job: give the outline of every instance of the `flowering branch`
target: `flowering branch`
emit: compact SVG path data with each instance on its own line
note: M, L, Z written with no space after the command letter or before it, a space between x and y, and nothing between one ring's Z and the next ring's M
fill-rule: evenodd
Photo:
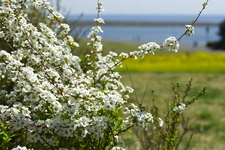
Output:
M186 28L186 32L185 30L184 34L183 34L176 40L179 41L180 41L183 36L185 35L189 36L194 34L193 30L195 29L192 27L198 20L203 11L206 7L206 5L208 5L209 0L206 1L206 2L201 5L203 6L201 10L194 21L192 21L191 25L187 25Z

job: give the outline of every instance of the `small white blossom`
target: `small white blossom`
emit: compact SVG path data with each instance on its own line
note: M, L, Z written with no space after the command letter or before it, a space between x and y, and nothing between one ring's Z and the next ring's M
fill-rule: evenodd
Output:
M180 103L182 104L179 104L179 106L174 108L173 111L181 113L185 110L186 106L184 103Z
M118 145L126 146L125 145L125 144L123 140L120 136L114 136L114 138L115 138Z
M111 149L112 150L126 150L124 148L117 146L116 146Z
M0 31L0 38L4 37L4 35L5 35L3 31Z
M158 118L159 122L159 126L162 127L163 125L163 120L160 118Z
M124 59L128 58L130 56L126 53L123 52L118 56Z
M16 146L18 147L11 149L14 150L27 150L27 148L26 147Z
M191 25L186 25L186 31L185 35L189 37L193 35L194 35L194 27Z
M94 19L95 22L101 24L99 23L105 24L104 20L102 18L101 18Z
M168 51L173 51L177 52L179 48L179 43L175 37L170 37L168 38L164 41L163 46L164 48L170 50Z
M146 44L144 44L138 47L141 51L142 53L143 51L142 58L143 58L145 54L152 53L154 56L154 51L159 50L157 49L161 49L161 47L155 42L150 42Z
M103 7L102 8L103 2L102 1L98 1L98 7L96 8L98 11L99 12L105 11Z
M63 30L61 33L61 35L66 34L68 34L70 30L70 28L68 24L62 23L61 22L60 26Z

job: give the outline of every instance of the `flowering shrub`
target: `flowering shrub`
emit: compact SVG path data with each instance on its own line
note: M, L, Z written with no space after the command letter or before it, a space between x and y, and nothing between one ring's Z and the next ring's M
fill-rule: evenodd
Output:
M1 0L0 13L0 37L8 43L12 43L13 50L10 54L4 50L0 50L0 115L1 133L0 144L2 148L27 149L27 148L42 149L123 149L124 143L119 134L127 131L133 127L148 130L148 124L155 124L164 125L161 118L153 118L152 114L144 111L134 104L128 103L129 95L133 90L131 87L125 86L120 82L121 76L115 69L118 66L125 60L129 58L143 57L147 54L152 53L161 48L158 44L151 42L140 46L138 51L118 54L114 52L111 52L105 56L102 55L102 48L101 37L96 34L103 32L99 24L104 23L102 18L94 19L96 25L88 36L91 39L88 45L92 48L91 55L86 55L88 69L84 69L80 64L81 60L78 56L72 55L71 48L79 46L69 34L70 28L67 24L62 23L63 16L54 10L46 0ZM48 18L55 20L60 31L58 35L54 32L44 23L34 24L27 18L26 9L28 6L42 7L48 10L49 14ZM163 45L170 50L177 52L179 45L178 40L173 37L166 39ZM98 1L98 5L97 9L98 13L104 10L102 6L102 2ZM188 32L192 33L193 28L189 27Z

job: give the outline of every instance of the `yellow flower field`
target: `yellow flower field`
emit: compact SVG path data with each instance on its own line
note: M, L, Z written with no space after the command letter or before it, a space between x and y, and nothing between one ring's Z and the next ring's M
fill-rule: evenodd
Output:
M176 55L178 54L160 55L149 55L147 56L143 59L138 58L137 60L130 59L123 62L124 67L118 68L117 67L118 71L123 72L127 72L127 68L124 66L128 66L129 72L225 72L225 53L217 53L199 52L195 52L197 53L188 54L188 53L184 54Z

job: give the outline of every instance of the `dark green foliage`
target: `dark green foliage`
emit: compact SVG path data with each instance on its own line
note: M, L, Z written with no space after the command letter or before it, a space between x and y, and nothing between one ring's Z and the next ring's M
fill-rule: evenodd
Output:
M224 21L220 23L219 28L219 33L218 33L220 36L222 41L225 41L225 19Z
M224 21L220 23L219 28L219 30L218 35L219 35L221 39L218 41L214 41L208 42L206 46L212 48L214 50L222 49L225 50L225 19Z

